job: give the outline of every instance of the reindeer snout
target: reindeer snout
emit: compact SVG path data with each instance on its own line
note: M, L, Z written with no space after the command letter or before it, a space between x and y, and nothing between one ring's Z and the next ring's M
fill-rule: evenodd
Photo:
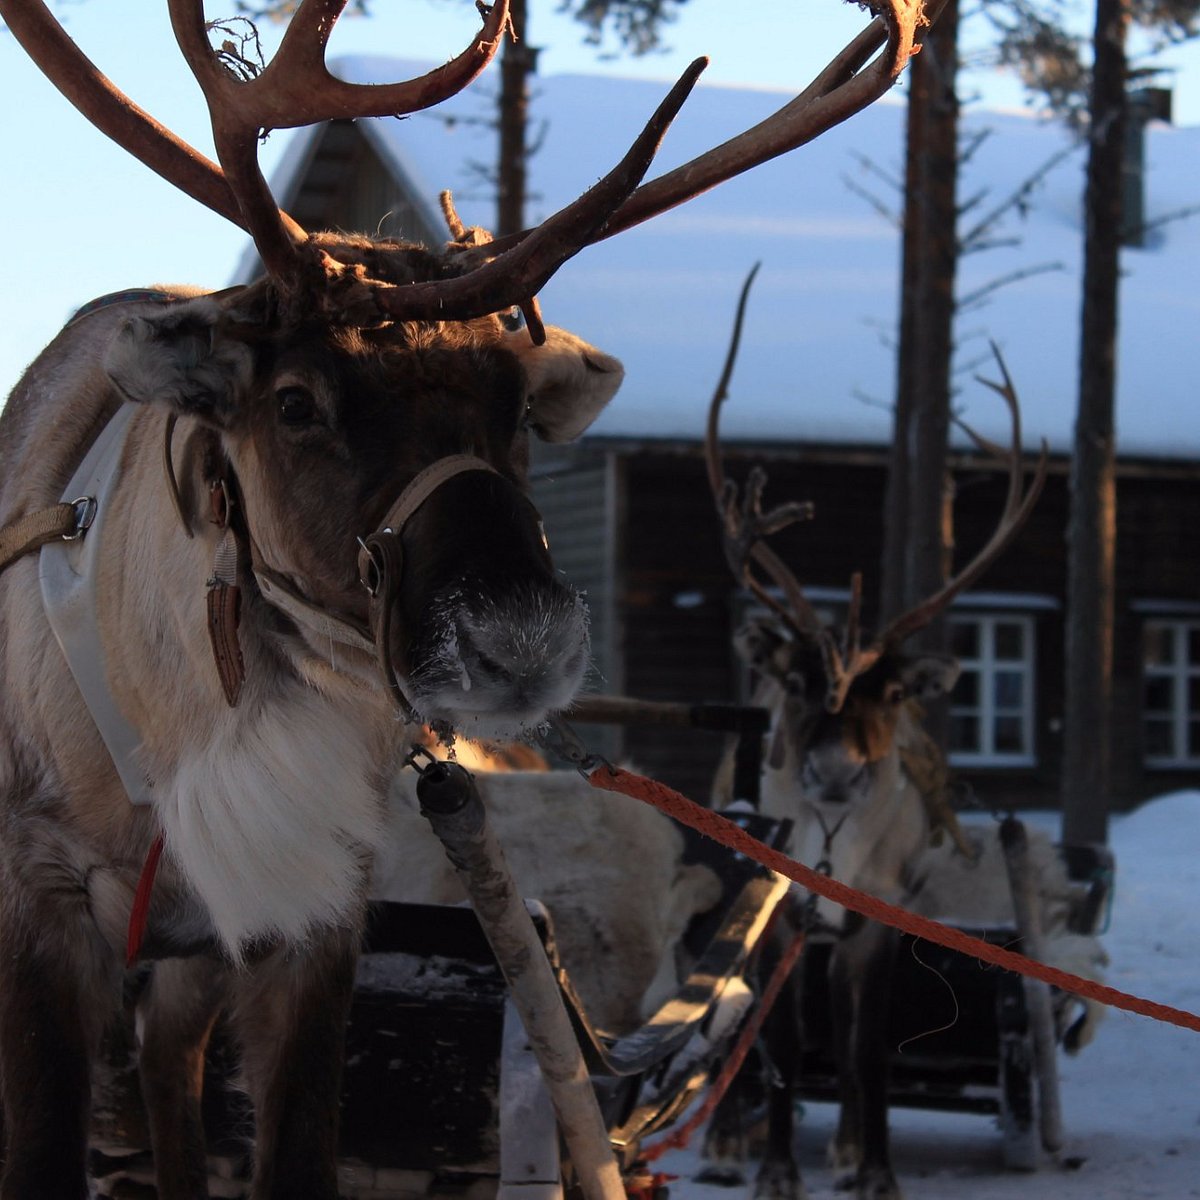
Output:
M806 796L811 800L830 805L843 805L852 799L867 781L868 765L864 762L850 759L834 748L824 754L818 749L806 755L801 772L801 786Z
M443 720L471 736L515 735L569 705L583 682L590 651L587 610L579 596L555 581L517 589L501 599L472 589L444 604L442 634L433 640L432 653L422 657L414 676L414 704L426 719Z

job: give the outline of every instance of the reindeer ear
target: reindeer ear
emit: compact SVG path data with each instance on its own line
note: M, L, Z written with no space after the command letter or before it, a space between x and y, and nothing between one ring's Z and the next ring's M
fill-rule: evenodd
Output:
M104 371L126 399L139 403L161 404L181 414L195 415L217 425L227 425L238 398L250 384L253 367L253 354L246 344L218 331L224 309L215 301L202 298L164 308L148 316L132 316L119 327L104 357Z
M926 701L936 699L949 693L959 677L960 669L958 661L950 655L930 653L911 660L902 668L901 675L907 696Z
M534 346L526 329L508 334L508 346L515 353L525 371L528 384L529 426L542 440L553 443L570 442L583 434L615 394L623 378L624 368L618 360L598 350L569 332L553 327L547 327L545 344Z

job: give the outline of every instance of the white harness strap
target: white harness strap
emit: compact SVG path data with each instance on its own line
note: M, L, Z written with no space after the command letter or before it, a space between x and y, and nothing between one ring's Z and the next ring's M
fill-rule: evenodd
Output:
M85 497L94 501L95 512L87 536L47 543L39 554L39 580L47 618L91 715L111 757L132 804L151 804L154 782L137 762L136 751L141 739L117 707L110 691L97 620L97 563L103 539L103 528L130 422L138 406L128 403L122 405L94 442L62 495L65 502Z

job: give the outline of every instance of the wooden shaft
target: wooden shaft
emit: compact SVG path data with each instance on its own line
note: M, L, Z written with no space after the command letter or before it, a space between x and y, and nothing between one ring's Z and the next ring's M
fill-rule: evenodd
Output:
M625 1200L626 1192L582 1053L545 950L507 866L503 851L487 823L486 811L469 773L455 763L437 763L423 772L417 790L423 814L428 819L469 894L475 912L500 967L539 1064L584 1200Z

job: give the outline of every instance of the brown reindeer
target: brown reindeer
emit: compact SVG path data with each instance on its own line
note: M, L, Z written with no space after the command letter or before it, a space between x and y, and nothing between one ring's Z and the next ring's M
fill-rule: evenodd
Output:
M584 607L555 574L525 485L528 434L561 441L580 434L618 388L620 363L567 333L542 325L534 296L554 270L581 248L816 135L888 89L910 53L922 15L919 0L893 0L802 96L761 127L638 189L659 140L704 63L694 64L610 175L540 227L497 243L449 218L453 240L445 250L304 231L274 204L254 158L261 132L341 117L412 113L458 91L488 63L508 23L507 0L481 7L485 25L464 53L429 75L386 87L358 87L333 78L323 64L328 37L347 0L303 0L271 64L247 79L210 47L201 0L168 0L175 37L209 104L220 167L198 155L111 87L36 0L0 0L8 30L88 118L167 179L251 233L268 274L257 285L203 297L182 290L137 294L79 314L33 364L9 400L0 428L0 656L0 1074L6 1137L2 1200L81 1200L85 1195L90 1059L118 995L126 952L158 960L140 1015L142 1073L162 1200L192 1200L205 1194L198 1088L206 1039L221 1006L230 1006L255 1117L255 1198L334 1200L341 1039L374 851L383 835L386 780L409 726L425 721L473 735L520 735L572 700L589 654Z
M706 444L708 472L731 570L768 612L738 633L737 648L758 679L754 701L772 713L762 788L762 811L794 822L788 853L833 877L894 904L912 906L936 860L928 855L932 827L940 825L969 853L943 795L947 771L940 751L921 727L921 703L946 695L957 681L958 665L949 655L907 652L904 644L981 576L1020 531L1042 489L1046 467L1045 448L1029 488L1023 488L1019 410L1015 390L997 353L1003 384L988 383L1009 405L1013 439L1008 450L974 439L1008 467L1008 495L997 528L981 551L938 591L867 639L860 629L861 576L853 577L846 623L839 631L821 619L805 596L801 583L766 542L771 534L812 513L795 503L763 511L764 471L755 467L742 490L726 478L720 449L719 417L730 377L747 296L744 289L726 368L710 405ZM890 1164L887 1115L887 1018L898 932L812 896L797 919L810 932L835 937L828 982L841 1107L832 1156L835 1165L850 1170L849 1185L861 1200L899 1200L901 1194ZM773 1200L796 1200L804 1194L793 1151L794 1080L800 1051L798 978L792 979L769 1016L766 1036L772 1077L767 1090L768 1139L753 1194ZM733 1103L716 1122L709 1152L719 1158L736 1138ZM724 776L718 779L716 800L725 803Z

